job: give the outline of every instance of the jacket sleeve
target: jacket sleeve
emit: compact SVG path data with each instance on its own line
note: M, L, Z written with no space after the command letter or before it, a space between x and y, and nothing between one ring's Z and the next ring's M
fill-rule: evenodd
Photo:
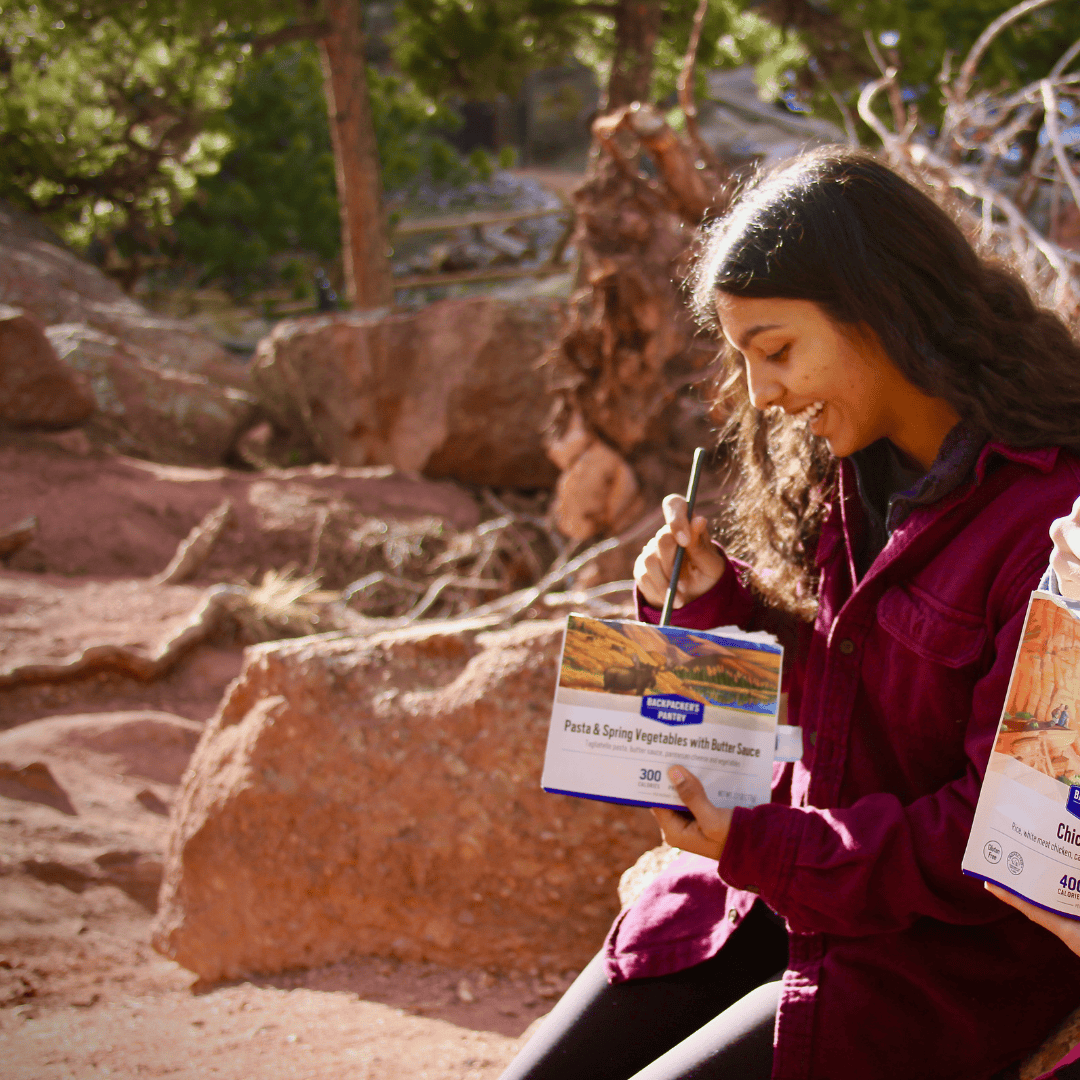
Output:
M1010 590L1009 614L996 633L992 665L975 686L964 743L967 765L962 777L906 805L889 792L866 795L847 808L827 809L770 804L734 810L729 836L719 864L720 877L730 886L758 891L768 905L787 918L792 931L858 936L901 930L925 915L952 924L981 924L1001 918L1002 908L977 880L963 876L959 870L982 780L993 744L1025 616L1027 595L1039 579L1035 567Z

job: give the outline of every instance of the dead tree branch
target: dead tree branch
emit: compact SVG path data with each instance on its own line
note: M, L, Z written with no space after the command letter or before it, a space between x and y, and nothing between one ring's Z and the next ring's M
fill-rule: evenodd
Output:
M946 109L940 133L934 140L917 133L911 112L902 107L895 65L886 67L873 39L867 35L867 45L883 75L863 88L858 104L858 114L880 139L893 165L914 172L924 181L959 200L969 231L982 245L1018 266L1035 292L1070 322L1080 318L1080 181L1075 151L1064 139L1061 116L1069 118L1080 105L1080 75L1066 73L1080 53L1079 41L1061 56L1048 75L1012 92L971 91L976 70L989 45L1006 27L1053 0L1026 0L993 21L982 33L954 77L947 56L941 78ZM875 98L885 90L891 97L892 128L874 110Z
M727 177L728 171L702 137L700 133L694 87L697 55L705 16L709 6L709 0L699 0L694 18L687 50L677 82L678 101L685 118L687 135L704 164L719 177Z

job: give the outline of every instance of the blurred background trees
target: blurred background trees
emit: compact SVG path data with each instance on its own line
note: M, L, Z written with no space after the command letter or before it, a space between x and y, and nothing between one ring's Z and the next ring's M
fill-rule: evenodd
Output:
M391 192L392 209L408 209L424 185L460 184L488 175L498 159L545 152L527 130L529 91L549 79L548 127L584 148L593 111L641 99L659 103L677 125L673 88L690 31L696 0L94 0L6 0L0 14L0 197L42 215L71 243L107 266L129 286L147 265L170 265L242 293L275 276L304 275L312 263L337 264L342 254L342 179L335 180L334 130L328 120L348 110L327 107L327 50L344 23L355 22L353 44L338 47L338 65L351 50L364 79L343 73L348 98L367 97L349 146L337 145L338 172L352 159L350 189L368 183L366 224L344 224L345 237L369 227L380 191ZM780 0L711 0L698 51L698 95L705 98L708 71L752 64L761 96L782 112L829 117L869 142L874 136L856 117L859 88L880 74L871 53L899 68L897 91L931 129L942 112L938 76L943 58L963 56L989 20L1007 7L1001 0ZM1061 0L1020 19L994 41L978 72L978 85L997 91L1038 78L1080 33L1080 7ZM353 261L369 250L383 277L370 294L385 303L389 276L385 227L354 243Z

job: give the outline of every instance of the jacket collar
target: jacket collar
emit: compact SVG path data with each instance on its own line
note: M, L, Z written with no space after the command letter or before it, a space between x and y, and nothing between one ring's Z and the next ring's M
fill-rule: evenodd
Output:
M999 441L991 440L983 448L977 460L975 468L975 483L982 483L986 475L990 457L995 454L1013 462L1030 466L1045 474L1049 474L1055 468L1061 447L1016 448Z
M823 529L818 565L822 565L838 541L844 545L853 589L885 569L922 533L945 513L971 496L993 470L996 458L1033 468L1048 475L1054 468L1060 453L1060 447L1017 448L996 440L989 440L982 448L968 477L970 481L944 493L933 503L912 508L913 512L895 531L886 547L887 553L883 562L876 562L860 579L853 555L853 543L859 542L861 500L858 493L853 464L848 460L841 461L838 491L838 513L830 514ZM833 537L826 539L826 531L833 531Z

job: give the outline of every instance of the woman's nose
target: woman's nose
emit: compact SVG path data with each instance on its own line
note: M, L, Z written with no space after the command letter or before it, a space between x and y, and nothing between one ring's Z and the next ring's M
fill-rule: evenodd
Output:
M754 407L759 410L765 410L780 403L785 391L783 386L773 374L768 371L767 365L760 362L746 359L746 374L749 397Z

